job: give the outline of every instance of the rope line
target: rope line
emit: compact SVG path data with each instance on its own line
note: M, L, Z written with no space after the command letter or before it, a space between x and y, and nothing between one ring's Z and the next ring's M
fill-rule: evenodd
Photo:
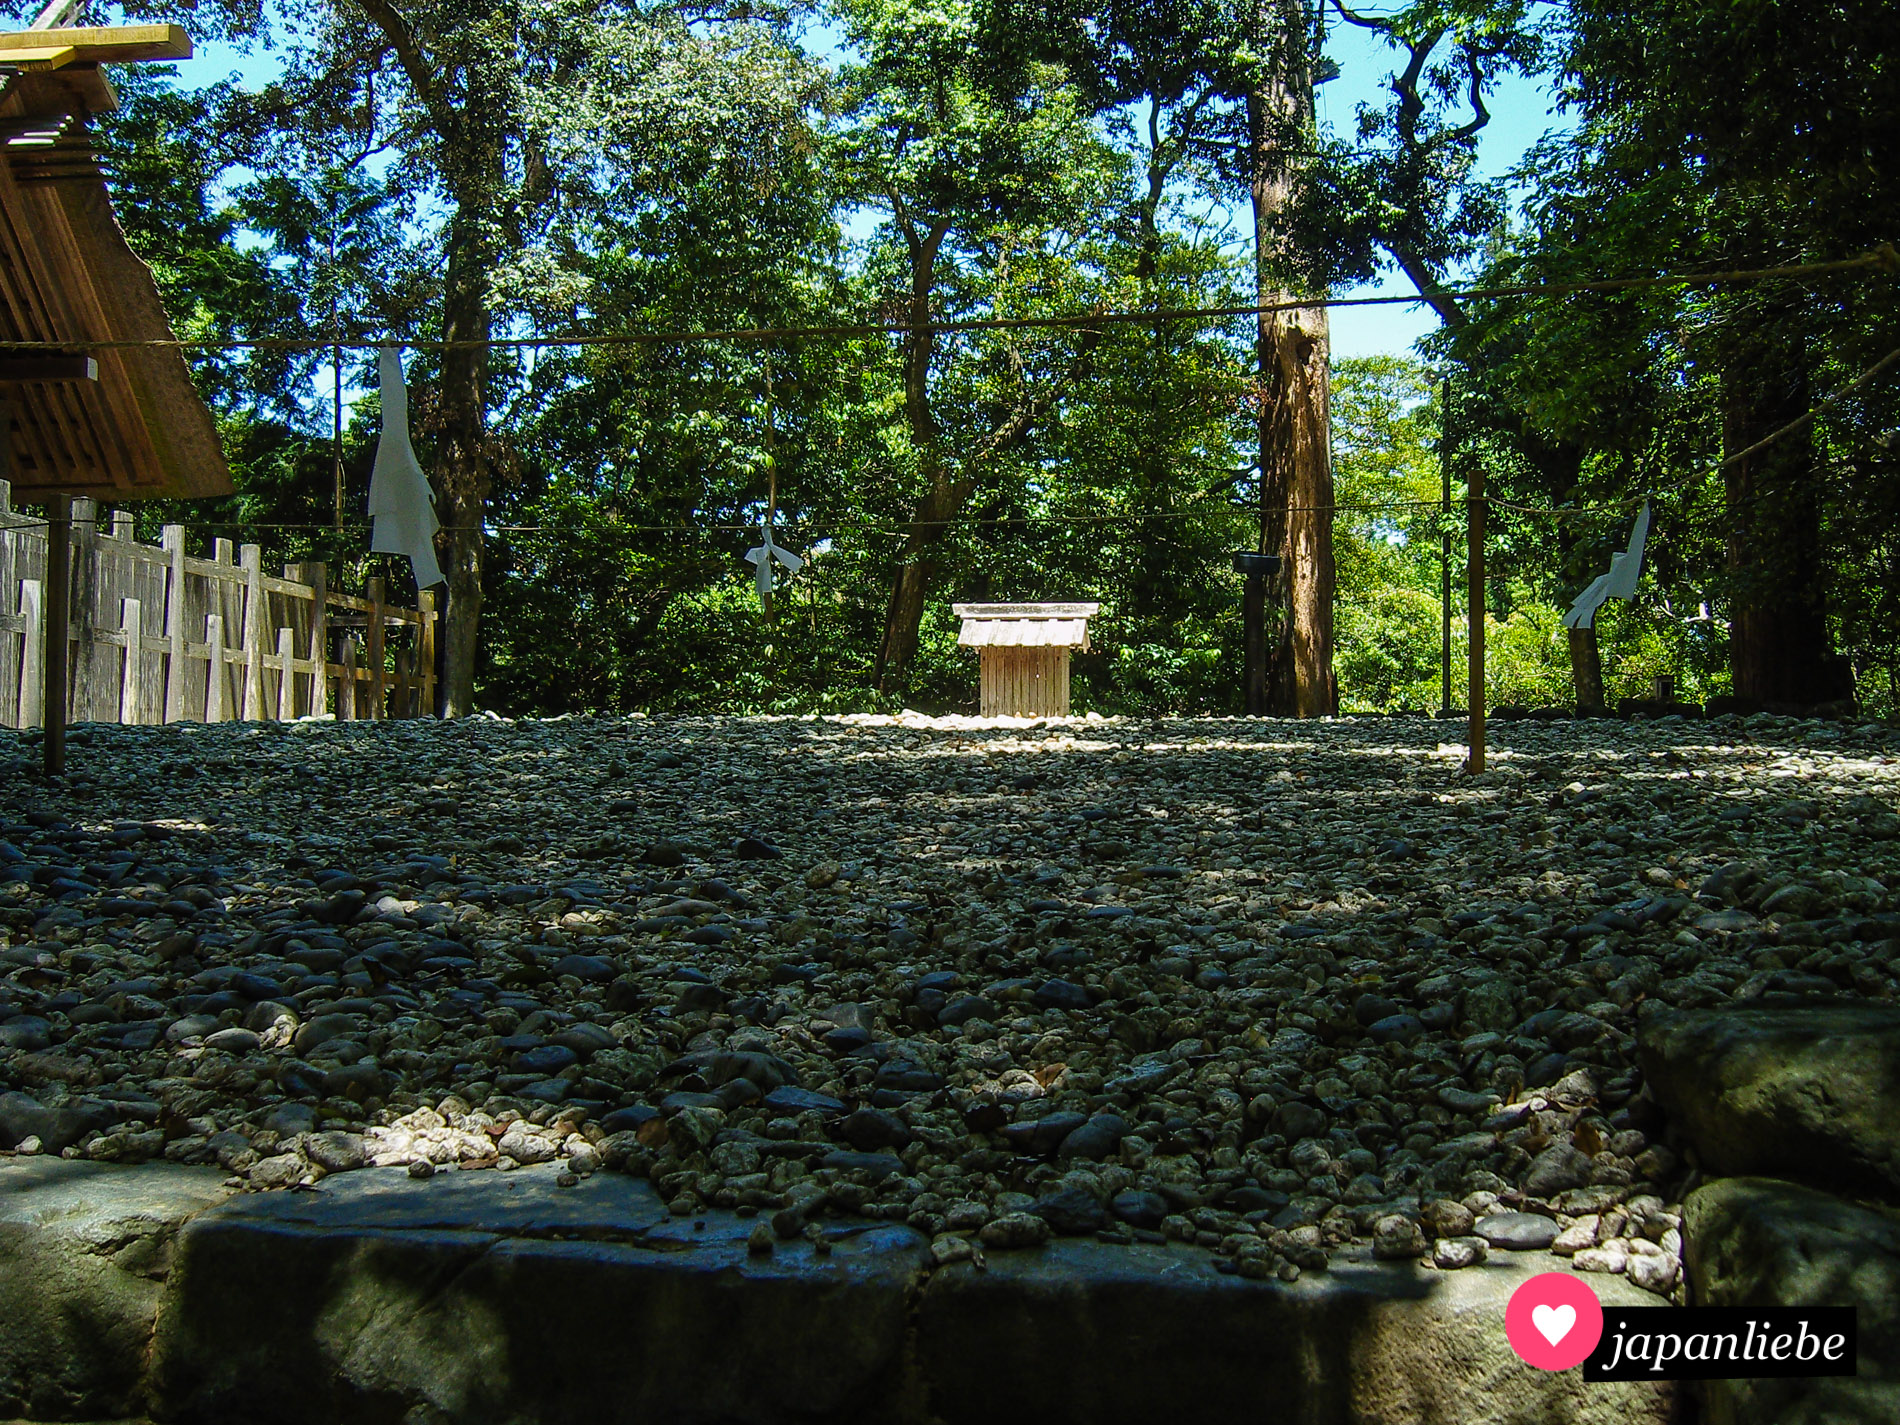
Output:
M1166 521L1222 512L1251 516L1257 511L1255 505L1230 503L1157 511L1091 515L1029 515L911 521L891 524L817 518L807 520L787 519L780 526L785 529L830 530L905 535L914 529L944 527L989 527L1028 524L1078 525ZM339 532L333 522L290 522L227 520L196 520L166 523L187 530L291 530ZM755 534L760 526L756 520L740 523L641 525L616 524L613 528L622 533L669 533L692 534L726 533ZM1321 505L1280 506L1289 512L1376 511L1441 507L1438 500L1350 501ZM569 525L513 525L441 526L443 533L478 529L485 533L562 533ZM47 520L27 518L0 524L0 531L47 528ZM341 533L363 535L370 533L370 524L346 525ZM104 524L98 517L86 521L76 517L69 522L74 526Z
M1216 320L1306 310L1427 303L1438 297L1480 298L1559 296L1639 290L1672 286L1714 286L1774 278L1818 277L1874 268L1900 271L1900 252L1890 243L1856 257L1825 262L1706 273L1684 273L1571 282L1440 289L1431 294L1296 298L1246 306L1107 311L1036 317L987 318L934 322L895 321L819 326L457 339L352 338L343 340L309 338L82 340L0 340L0 354L147 349L219 351L257 350L314 351L335 349L372 350L387 344L427 351L674 345L729 341L787 341L929 332L1088 328L1101 325Z

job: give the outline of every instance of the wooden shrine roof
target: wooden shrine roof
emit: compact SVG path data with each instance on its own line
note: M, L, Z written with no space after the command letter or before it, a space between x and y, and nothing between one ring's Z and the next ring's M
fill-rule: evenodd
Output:
M1087 620L1099 611L1100 603L1060 603L992 604L955 604L952 609L962 621L958 644L979 647L1078 647L1088 651Z
M60 491L119 499L160 497L197 498L231 493L230 476L214 423L177 348L83 348L82 343L173 339L153 275L130 249L114 214L89 136L86 114L117 105L97 61L189 56L191 43L177 26L54 29L0 35L0 65L13 69L0 93L0 397L11 404L11 468L5 472L17 497ZM96 379L19 380L22 370L48 358L44 352L6 348L9 342L74 342L73 353L96 361Z

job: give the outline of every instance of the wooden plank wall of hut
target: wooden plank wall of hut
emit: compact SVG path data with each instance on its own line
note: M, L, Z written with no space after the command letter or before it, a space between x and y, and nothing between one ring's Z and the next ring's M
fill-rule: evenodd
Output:
M131 514L116 510L102 521L93 501L80 498L73 510L69 721L152 724L176 721L282 720L332 711L341 719L428 716L435 707L434 596L424 592L420 610L385 604L380 580L370 579L361 598L331 590L322 564L288 566L282 578L264 572L260 547L215 539L209 559L188 554L184 527L167 525L157 547L136 541ZM0 480L0 727L42 726L46 536L44 520L12 512L8 487Z
M981 716L1043 717L1068 715L1070 704L1069 669L1070 649L1064 647L992 645L981 648L979 712Z

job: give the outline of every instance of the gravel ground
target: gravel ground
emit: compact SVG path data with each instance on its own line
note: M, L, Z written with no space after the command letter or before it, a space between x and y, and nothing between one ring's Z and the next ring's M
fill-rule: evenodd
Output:
M908 716L824 719L613 719L77 728L65 783L37 782L32 741L0 730L0 1149L123 1161L217 1162L254 1188L287 1188L371 1164L432 1173L564 1160L567 1181L604 1169L647 1175L681 1216L716 1205L758 1215L755 1251L844 1214L910 1221L947 1261L1071 1234L1198 1243L1215 1269L1291 1280L1343 1248L1454 1270L1499 1249L1553 1245L1576 1263L1679 1297L1679 1203L1696 1172L1668 1143L1634 1060L1641 1007L1821 993L1891 999L1900 962L1900 729L1772 718L1494 724L1490 771L1465 778L1457 723L1083 720L1009 726Z

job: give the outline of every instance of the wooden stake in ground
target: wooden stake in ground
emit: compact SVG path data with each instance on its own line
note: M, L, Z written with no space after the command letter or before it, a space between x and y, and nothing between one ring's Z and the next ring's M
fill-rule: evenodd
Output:
M1441 714L1451 711L1452 625L1452 579L1450 562L1452 547L1450 520L1452 516L1451 465L1451 379L1447 375L1442 383L1441 412L1440 459L1442 486L1441 539L1441 617L1442 621L1441 678Z
M1476 776L1485 770L1485 522L1484 473L1481 465L1474 464L1470 476L1467 506L1468 545L1468 701L1469 715L1467 772Z

